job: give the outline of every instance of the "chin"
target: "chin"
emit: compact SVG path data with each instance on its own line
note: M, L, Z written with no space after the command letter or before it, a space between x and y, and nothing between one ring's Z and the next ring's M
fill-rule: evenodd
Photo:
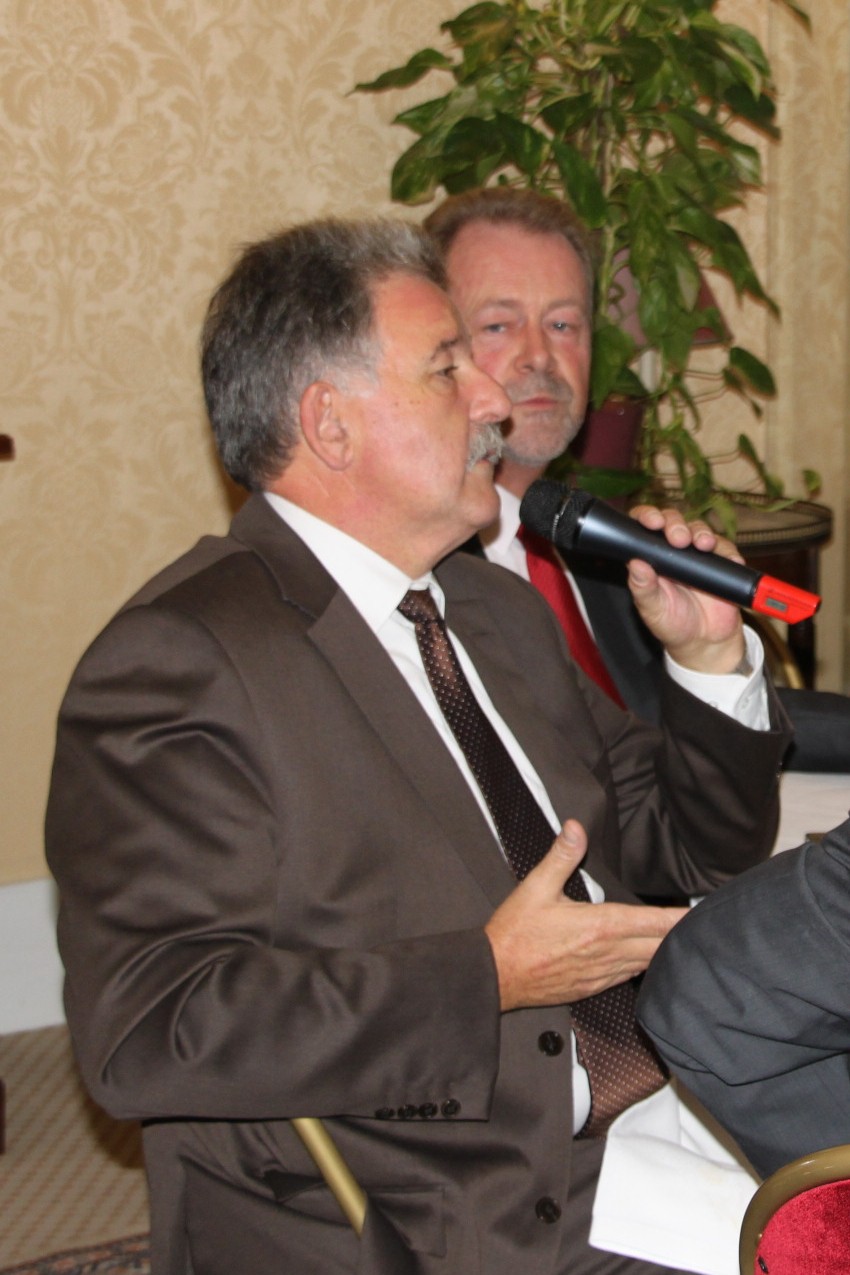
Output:
M525 467L548 464L554 458L562 454L577 435L582 423L569 419L565 421L562 413L542 412L531 414L522 422L515 419L514 428L508 433L503 450L503 458Z
M471 518L471 524L470 535L494 522L498 518L500 511L500 500L493 481L493 472L491 467L486 490L481 496L470 502Z

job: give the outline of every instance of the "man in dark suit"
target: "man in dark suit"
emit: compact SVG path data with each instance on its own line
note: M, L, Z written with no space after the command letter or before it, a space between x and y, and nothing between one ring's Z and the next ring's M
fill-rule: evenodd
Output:
M445 259L451 294L470 330L475 361L506 389L513 407L496 481L501 498L500 518L467 546L529 579L528 555L536 551L518 542L519 504L528 488L571 443L582 426L588 399L593 283L593 268L587 234L565 202L525 189L492 187L448 197L424 221ZM619 700L647 721L659 722L662 649L641 621L627 587L626 568L572 552L560 560L589 630L583 639L597 650ZM839 694L782 689L779 695L796 731L784 765L797 770L850 770L850 699ZM761 659L760 644L753 642L754 658Z
M738 1140L756 1169L765 1176L801 1155L850 1141L850 820L816 841L779 855L726 886L701 903L662 945L646 976L638 1007L643 1022L672 1068Z
M67 972L66 1012L82 1070L93 1096L117 1116L144 1120L156 1275L310 1272L657 1275L658 1266L590 1248L589 1211L605 1138L573 1138L592 1127L598 1098L575 1054L571 1005L592 1004L643 970L678 912L635 905L632 892L706 891L766 855L776 822L776 769L788 732L770 687L762 688L766 730L749 729L665 676L661 730L622 712L572 665L551 610L524 581L454 549L497 514L492 475L508 403L500 387L475 365L431 244L410 226L326 221L295 228L246 250L213 299L204 329L203 384L219 452L230 475L253 492L225 538L206 538L127 603L82 658L62 707L47 818L47 856L60 888L59 942ZM465 677L464 713L487 720L546 838L541 857L518 885L499 818L435 690L410 619L398 609L412 588L443 612ZM737 609L667 582L639 563L631 570L634 599L681 666L714 684L739 665L745 648ZM369 1200L362 1240L347 1227L287 1117L323 1116ZM653 510L644 516L674 541L730 553L705 527ZM563 892L586 850L586 902Z

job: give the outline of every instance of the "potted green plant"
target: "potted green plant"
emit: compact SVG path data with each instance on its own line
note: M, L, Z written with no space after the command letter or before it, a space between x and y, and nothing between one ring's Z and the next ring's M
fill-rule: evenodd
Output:
M625 481L646 495L662 485L678 487L694 513L714 509L727 526L733 522L731 494L720 485L695 435L701 411L689 372L696 336L708 329L726 352L709 390L727 389L745 397L759 414L759 399L774 393L773 374L754 354L734 344L705 285L705 270L728 275L738 295L751 297L775 311L738 234L722 215L763 185L759 154L737 124L776 139L775 90L767 58L754 35L715 16L716 0L483 0L441 25L450 40L446 52L427 47L358 90L367 91L406 87L436 75L445 91L395 116L418 136L392 169L392 198L411 205L430 201L441 187L451 193L494 182L529 186L567 198L596 237L598 252L591 397L597 408L617 395L643 404L637 475ZM765 469L747 435L740 435L739 449L754 467L763 493L779 497L782 487ZM793 0L780 0L804 22L808 19ZM810 492L817 484L817 474L804 476Z

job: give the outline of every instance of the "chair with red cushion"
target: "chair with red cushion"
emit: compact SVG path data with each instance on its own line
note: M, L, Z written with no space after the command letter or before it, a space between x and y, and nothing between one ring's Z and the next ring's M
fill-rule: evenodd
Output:
M820 1272L850 1273L850 1145L842 1145L816 1152L793 1161L768 1177L753 1197L743 1219L739 1251L740 1275L816 1275Z

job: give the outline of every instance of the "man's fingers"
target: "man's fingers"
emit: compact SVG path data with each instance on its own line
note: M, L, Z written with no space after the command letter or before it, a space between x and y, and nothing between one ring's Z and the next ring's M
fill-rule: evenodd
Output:
M624 933L627 929L636 937L663 938L676 923L688 914L689 908L659 907L624 904L619 906L628 912L628 925L623 927Z

